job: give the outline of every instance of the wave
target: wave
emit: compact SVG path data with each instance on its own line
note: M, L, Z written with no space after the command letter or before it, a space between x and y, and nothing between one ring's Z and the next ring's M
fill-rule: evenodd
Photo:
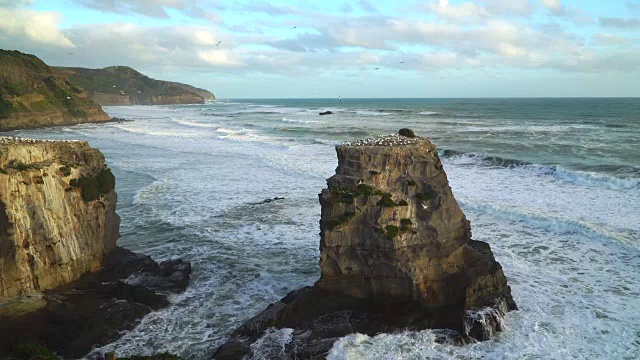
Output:
M319 121L309 120L303 120L284 118L283 116L282 121L291 123L310 124L316 123L320 123Z
M591 169L596 170L606 171L610 174L593 171L568 170L560 165L546 165L536 164L520 160L505 158L483 154L471 153L466 153L448 149L439 151L439 155L444 158L450 159L460 165L476 165L530 171L537 175L552 176L559 180L583 186L597 187L615 190L619 190L640 189L640 167L634 166L607 166L606 168L595 166ZM614 175L621 175L622 177Z
M330 145L334 146L339 144L340 143L339 141L335 141L323 139L314 139L312 143L315 144Z
M441 113L433 111L422 111L424 112L419 112L418 115L430 116L435 115L440 115Z
M177 137L188 137L190 138L207 136L205 135L207 134L191 132L171 131L162 131L152 130L140 127L126 126L121 126L115 125L114 127L118 128L123 131L128 132L146 135L154 136Z
M407 109L378 109L377 112L391 112L398 113L407 112L411 112L411 110Z
M278 131L276 132L291 134L309 135L330 136L336 136L353 138L366 137L371 135L362 129L349 127L350 128L336 127L312 128L303 127L299 126L293 126L291 127L280 127L274 130Z
M349 111L358 115L375 116L384 116L393 115L393 113L389 112L374 111L366 110L359 110L355 111Z
M220 127L216 124L212 124L202 123L192 122L184 120L174 120L174 122L175 122L182 125L194 127L210 128L214 128L216 129Z
M588 236L592 235L614 240L625 245L636 244L634 239L623 234L611 231L607 229L603 226L567 217L555 217L548 214L542 214L530 213L509 207L485 204L478 204L466 202L462 199L457 199L464 211L470 210L477 212L489 214L520 223L526 223L538 228L542 227L554 232L561 233L581 233Z

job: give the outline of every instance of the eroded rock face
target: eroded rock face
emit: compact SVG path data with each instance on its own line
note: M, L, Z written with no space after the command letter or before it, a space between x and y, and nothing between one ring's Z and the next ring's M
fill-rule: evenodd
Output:
M119 237L120 218L115 212L117 196L113 188L115 180L105 165L103 155L85 142L54 142L0 138L0 299L44 290L65 284L77 279L86 272L98 270L101 266L104 256L113 250Z
M286 356L303 358L324 356L337 338L355 332L372 335L404 329L444 328L452 330L451 341L464 342L470 339L485 340L502 329L501 315L516 308L501 267L495 260L488 244L471 239L470 224L454 198L435 146L426 138L393 135L349 143L337 147L338 165L335 175L328 179L328 187L319 196L322 209L320 255L321 277L314 286L295 291L246 323L232 334L232 338L217 351L216 358L223 359L250 353L252 343L262 337L269 328L292 328L291 340L285 347Z

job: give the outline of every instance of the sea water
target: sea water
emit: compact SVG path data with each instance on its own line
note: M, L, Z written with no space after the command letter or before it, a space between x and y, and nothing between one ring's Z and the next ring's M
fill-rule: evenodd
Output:
M242 100L216 101L202 105L104 108L110 115L133 121L11 132L7 135L57 139L82 139L101 150L117 178L118 212L122 218L120 245L160 260L182 258L193 263L192 281L184 293L170 296L171 306L146 316L136 328L123 334L122 338L95 351L116 350L119 356L169 351L190 359L207 359L237 326L292 290L313 283L319 276L319 226L320 208L317 195L336 168L335 144L408 128L430 139L438 146L453 192L471 222L474 239L489 242L507 277L520 310L505 316L506 330L491 340L462 347L436 343L437 330L375 335L350 334L335 343L329 359L581 359L635 359L640 358L640 99L321 99L317 100ZM253 346L257 358L271 358L291 338L289 329L273 330ZM320 111L332 110L334 115L318 116ZM278 196L285 200L260 203Z

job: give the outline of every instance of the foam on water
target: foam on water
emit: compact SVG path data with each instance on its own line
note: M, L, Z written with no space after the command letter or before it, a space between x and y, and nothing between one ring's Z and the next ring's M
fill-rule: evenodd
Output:
M201 106L105 107L110 115L135 121L14 132L10 135L84 140L101 149L117 177L122 237L118 244L163 260L181 257L193 263L193 278L186 292L171 297L172 306L146 316L138 326L117 341L96 351L117 350L119 356L169 351L190 359L208 359L233 329L293 289L312 284L318 277L318 222L320 211L316 196L336 167L334 144L396 131L399 123L431 138L439 147L457 151L441 155L452 189L472 224L474 239L489 242L508 279L520 311L507 313L503 323L507 330L489 341L462 346L446 343L447 331L431 330L371 336L355 334L336 341L329 359L499 359L638 358L640 345L640 190L636 182L638 126L623 114L604 122L598 120L584 127L562 102L551 112L533 100L515 100L519 105L511 107L500 100L420 101L399 99L378 101L273 101L209 103ZM263 358L276 358L291 336L290 329L268 331L253 348ZM322 119L315 109L333 109L336 114ZM276 197L286 199L256 206L257 202ZM551 131L543 130L543 121L550 121ZM302 121L294 124L282 119Z

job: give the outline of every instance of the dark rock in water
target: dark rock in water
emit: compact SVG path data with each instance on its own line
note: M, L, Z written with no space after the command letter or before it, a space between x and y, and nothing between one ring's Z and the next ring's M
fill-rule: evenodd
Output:
M238 328L213 356L217 359L237 359L252 354L252 345L275 328L292 328L291 339L283 348L285 358L324 358L337 339L352 333L373 335L403 330L442 329L442 341L461 343L488 339L503 329L502 318L506 312L516 309L506 278L487 243L472 240L470 224L453 196L435 146L427 138L393 135L354 142L337 147L338 165L335 175L328 179L328 187L320 195L321 208L320 279L312 286L293 291Z
M331 111L323 111L325 112L320 112L319 115L330 115L334 113Z
M271 203L275 201L284 200L284 198L282 197L273 197L275 198L267 199L266 199L260 202L256 203L252 203L252 205L258 205Z
M403 128L399 130L398 134L402 136L412 138L416 137L416 136L412 130L407 128Z
M11 353L15 351L16 344L31 343L42 345L67 358L78 358L84 356L95 346L101 346L113 341L121 336L121 332L132 329L142 317L152 311L166 307L170 304L164 293L184 291L189 281L191 270L190 264L179 260L166 261L158 264L149 257L137 254L123 248L116 248L104 261L103 269L97 272L83 275L78 281L44 292L45 307L16 317L0 316L0 353Z

